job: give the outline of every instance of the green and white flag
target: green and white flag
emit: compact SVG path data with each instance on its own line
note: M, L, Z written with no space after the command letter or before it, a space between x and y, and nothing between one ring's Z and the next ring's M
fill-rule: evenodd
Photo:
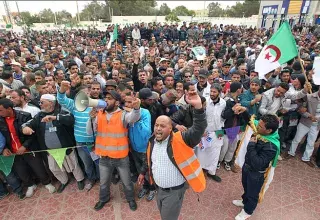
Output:
M0 170L6 175L4 176L8 176L10 173L11 172L14 161L15 155L6 156L0 155Z
M113 40L117 40L118 38L118 25L116 24L113 30Z
M264 47L256 60L255 65L255 69L259 74L259 79L265 79L265 75L285 63L292 59L298 55L298 51L297 49L295 40L291 32L289 24L286 20L278 30L271 38Z
M107 49L110 49L111 48L111 44L116 40L118 39L118 25L116 24L112 33L110 33L110 39L107 46Z

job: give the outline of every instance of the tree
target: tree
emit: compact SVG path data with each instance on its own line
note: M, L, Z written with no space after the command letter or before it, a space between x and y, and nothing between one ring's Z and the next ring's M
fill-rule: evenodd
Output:
M176 8L171 11L178 16L194 16L195 14L196 13L192 10L188 10L185 6L177 6Z
M172 13L168 14L165 18L166 21L173 22L179 22L180 20L175 13Z
M209 10L208 16L211 17L221 17L225 15L225 12L223 8L222 10L220 3L216 2L217 3L213 2L211 3L207 6L208 12Z
M43 9L45 10L40 11L39 15L40 19L40 22L43 23L53 23L55 22L54 15L54 14L51 9Z
M100 20L98 19L103 19L107 18L106 14L105 13L105 5L102 4L95 1L92 2L86 5L84 9L80 12L80 20L95 21Z
M106 7L110 7L113 11L113 15L118 16L135 16L156 15L157 11L155 8L156 6L156 1L154 0L132 0L128 1L118 0L105 0L106 4Z
M60 24L65 24L70 23L70 22L72 18L72 17L71 13L70 13L65 10L58 12L56 14L57 23Z
M260 4L260 0L245 0L243 4L244 14L245 17L251 17L253 15L257 15L259 12Z
M163 3L160 7L158 15L161 16L165 16L170 14L171 12L171 10L166 3Z
M258 0L245 0L243 3L237 2L236 5L235 5L230 8L225 10L226 15L230 17L250 17L259 13L260 1Z
M21 16L20 23L18 23L19 26L24 24L28 26L29 27L33 25L33 23L40 23L40 19L38 15L31 15L30 12L26 12L22 11L24 12L20 12L20 18Z

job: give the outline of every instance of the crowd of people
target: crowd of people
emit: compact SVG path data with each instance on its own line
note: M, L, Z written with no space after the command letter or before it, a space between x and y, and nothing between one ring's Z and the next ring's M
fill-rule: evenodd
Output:
M313 81L313 61L320 53L319 36L315 27L296 26L292 30L300 55L266 75L266 80L260 80L255 69L255 62L263 47L273 34L274 30L228 25L213 25L209 23L194 23L178 25L146 24L142 23L121 27L110 24L105 32L96 30L26 31L22 34L10 32L0 33L0 153L4 156L16 155L10 175L0 175L0 200L9 194L8 185L21 200L32 196L40 182L51 193L62 193L70 181L67 173L72 173L80 190L89 190L96 184L100 185L99 197L94 209L99 211L110 199L110 185L122 181L126 198L131 210L137 210L134 192L134 183L142 185L137 198L152 201L157 194L157 203L162 219L178 219L185 191L190 186L196 193L205 189L204 173L208 181L222 182L217 173L218 169L240 172L234 162L236 150L244 130L252 115L261 120L257 129L263 135L271 135L278 129L282 154L276 159L285 160L295 157L299 143L307 136L302 146L302 161L311 167L320 166L320 149L316 153L315 164L312 157L320 128L320 89ZM244 173L249 177L248 171L262 174L276 155L276 149L256 140L251 141L259 144L258 149L249 144ZM236 219L245 219L252 214L257 204L256 194L260 191L263 182L259 181L260 187L253 193L254 186L244 187L243 201L237 200L233 204L245 207ZM81 91L92 99L106 102L106 108L87 107L84 111L76 108L75 97ZM66 148L66 154L62 166L45 150ZM204 59L198 59L191 49L199 46L204 47L207 55ZM119 37L109 47L107 43L116 26ZM59 183L57 189L51 182L56 179Z

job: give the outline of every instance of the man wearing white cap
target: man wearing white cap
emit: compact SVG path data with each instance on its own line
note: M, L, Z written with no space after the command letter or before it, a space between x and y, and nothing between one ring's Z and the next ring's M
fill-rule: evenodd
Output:
M23 125L23 134L28 135L35 134L37 138L41 150L63 148L75 146L75 141L73 129L74 123L74 117L70 113L60 109L56 104L56 96L49 94L45 94L41 96L40 102L41 112L34 117L34 118ZM59 193L61 193L69 183L68 177L68 173L72 172L77 181L79 190L84 190L84 176L75 153L75 149L67 149L65 157L61 169L53 157L48 154L48 160L49 168L54 175L61 183L57 191Z
M13 70L14 70L13 75L14 79L17 80L23 81L24 78L26 74L26 72L23 72L21 68L21 64L19 62L15 62L15 61L11 63Z

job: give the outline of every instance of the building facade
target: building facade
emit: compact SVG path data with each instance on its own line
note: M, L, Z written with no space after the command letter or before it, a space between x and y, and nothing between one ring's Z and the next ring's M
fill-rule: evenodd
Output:
M298 24L320 24L320 1L302 0L285 0L279 1L261 1L260 5L258 22L257 27L264 28L272 28L277 29L281 24L284 20L288 20L291 26Z

